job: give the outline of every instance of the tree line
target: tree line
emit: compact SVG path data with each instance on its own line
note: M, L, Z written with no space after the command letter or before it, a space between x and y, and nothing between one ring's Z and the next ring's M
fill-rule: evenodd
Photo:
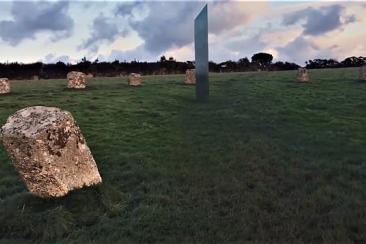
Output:
M184 62L177 61L172 57L167 58L163 55L158 62L141 62L137 61L127 62L121 62L118 60L111 62L99 62L98 59L92 62L84 58L76 64L65 63L61 62L47 64L40 62L25 64L16 62L10 63L0 63L0 77L5 77L11 79L61 79L65 78L68 72L73 71L79 71L101 77L111 77L128 75L130 73L139 73L145 75L183 74L188 69L194 69L194 62L190 61ZM210 72L240 72L264 70L270 71L289 70L294 70L300 67L297 63L285 62L280 61L272 63L273 59L273 55L266 53L257 53L252 56L250 61L247 57L234 61L231 60L219 63L209 62L209 68ZM340 62L333 59L317 59L306 61L306 68L312 69L317 68L327 68L356 67L366 65L366 57L349 57Z

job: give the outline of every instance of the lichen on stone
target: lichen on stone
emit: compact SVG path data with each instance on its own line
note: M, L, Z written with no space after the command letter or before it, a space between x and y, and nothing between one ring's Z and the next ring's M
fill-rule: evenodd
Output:
M8 118L7 123L0 129L1 140L15 167L18 171L30 192L41 197L57 197L64 196L71 190L101 183L102 180L99 174L96 164L81 132L70 113L57 108L38 106L23 109L17 112Z

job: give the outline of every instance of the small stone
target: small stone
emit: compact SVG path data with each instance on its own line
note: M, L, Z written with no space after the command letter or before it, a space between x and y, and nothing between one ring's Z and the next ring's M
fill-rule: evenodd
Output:
M362 81L366 81L366 66L362 66L360 69L360 80Z
M67 74L68 83L67 87L69 88L78 89L82 89L86 88L86 76L84 73L80 72L72 71Z
M7 123L0 129L0 138L7 152L29 191L35 195L44 198L62 197L72 190L98 184L102 182L97 166L81 132L70 113L53 107L36 106L26 108L18 111L7 119Z
M306 68L300 68L298 69L297 80L295 80L299 83L305 83L310 82L309 75L309 74Z
M186 72L186 79L184 83L184 84L191 85L196 84L196 78L195 69L187 69Z
M0 78L0 94L5 94L10 93L10 83L8 79L6 78Z
M88 79L93 78L94 78L94 75L92 73L88 73L86 76L86 78L90 78Z
M32 80L39 80L39 76L37 75L33 75L32 78Z
M142 76L139 74L135 73L131 73L129 76L128 83L130 86L140 86L142 83Z

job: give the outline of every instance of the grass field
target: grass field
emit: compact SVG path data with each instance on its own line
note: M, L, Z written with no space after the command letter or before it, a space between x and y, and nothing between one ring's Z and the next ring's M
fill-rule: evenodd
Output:
M194 101L194 87L181 85L185 76L148 76L141 88L128 87L126 78L96 78L90 81L88 89L81 91L67 90L65 80L14 81L12 95L0 96L0 125L4 124L8 116L22 108L35 105L55 106L72 112L84 135L97 163L104 182L97 187L76 191L61 199L45 200L34 197L28 193L2 147L0 149L0 236L3 242L24 241L71 243L169 242L202 243L242 242L273 243L364 243L366 239L366 83L357 82L358 69L311 70L312 84L294 84L296 71L282 72L211 74L210 102L201 104Z

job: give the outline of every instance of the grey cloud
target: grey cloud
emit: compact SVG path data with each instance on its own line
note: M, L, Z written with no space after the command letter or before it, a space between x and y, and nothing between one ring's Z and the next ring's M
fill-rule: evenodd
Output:
M186 2L158 2L156 3L148 3L149 12L147 17L140 21L130 21L130 24L134 30L138 32L139 36L145 41L145 46L147 50L153 53L159 53L174 46L181 47L193 41L193 21L195 16L203 4L202 3Z
M46 63L56 63L60 61L67 64L67 63L71 63L71 61L70 57L66 55L60 56L56 56L53 54L48 54L48 56L47 54L43 60Z
M257 52L263 51L263 50L266 46L264 43L259 40L260 36L262 32L260 31L255 35L250 37L240 38L235 40L229 41L225 45L226 47L235 52L243 53L244 54L249 57L251 55Z
M120 36L124 36L128 34L128 32L126 29L122 30L120 30L116 22L112 21L114 20L109 18L102 16L104 15L101 15L96 18L95 18L93 22L91 36L79 47L84 49L88 49L91 51L97 51L98 47L99 44L105 41L110 42L114 41L115 40Z
M327 49L322 49L312 43L308 40L301 36L300 36L293 41L289 43L284 47L277 48L279 55L282 59L300 64L304 62L304 59L310 59L326 57L332 58L333 55L331 49L333 48L331 47Z
M119 5L118 6L115 11L116 15L126 16L130 16L132 14L133 10L137 8L139 6L143 5L143 2L127 2Z
M347 24L356 21L356 17L352 16L345 16L345 22L342 22L341 19L343 11L343 7L340 5L332 5L317 9L310 7L306 9L295 12L285 16L283 20L283 24L287 25L291 25L295 24L299 22L305 21L303 25L304 29L304 34L311 35L320 35L338 28L345 24Z
M352 23L357 21L357 18L353 15L349 16L346 16L346 18L344 24L347 24Z
M100 61L112 61L116 60L125 61L131 61L135 60L140 61L154 61L158 60L158 55L155 55L150 52L147 51L144 45L141 45L132 50L123 51L119 50L112 50L111 54L106 56L99 56L98 59Z
M55 33L59 39L70 36L74 25L73 21L70 17L67 12L69 6L69 2L13 2L11 12L13 16L13 20L0 21L0 38L14 46L18 44L23 40L28 39L33 39L37 33L47 31Z
M205 4L202 2L195 2L191 1L181 2L180 1L174 2L169 2L144 2L132 3L127 5L124 3L119 6L117 10L117 14L122 15L128 19L131 26L145 42L145 46L147 50L153 53L158 53L174 47L181 47L193 42L194 34L193 35L194 23L194 19ZM228 31L240 25L245 24L249 14L244 11L245 3L222 1L209 3L209 32L212 34L219 34L224 31ZM136 21L133 17L133 13L136 8L141 8L143 5L147 11L146 18Z
M238 2L222 1L220 2L214 2L209 5L210 9L209 16L209 30L211 33L218 34L222 32L226 31L241 25L245 25L249 21L251 13L249 9L243 7L248 6L243 2ZM255 4L254 2L250 4Z

